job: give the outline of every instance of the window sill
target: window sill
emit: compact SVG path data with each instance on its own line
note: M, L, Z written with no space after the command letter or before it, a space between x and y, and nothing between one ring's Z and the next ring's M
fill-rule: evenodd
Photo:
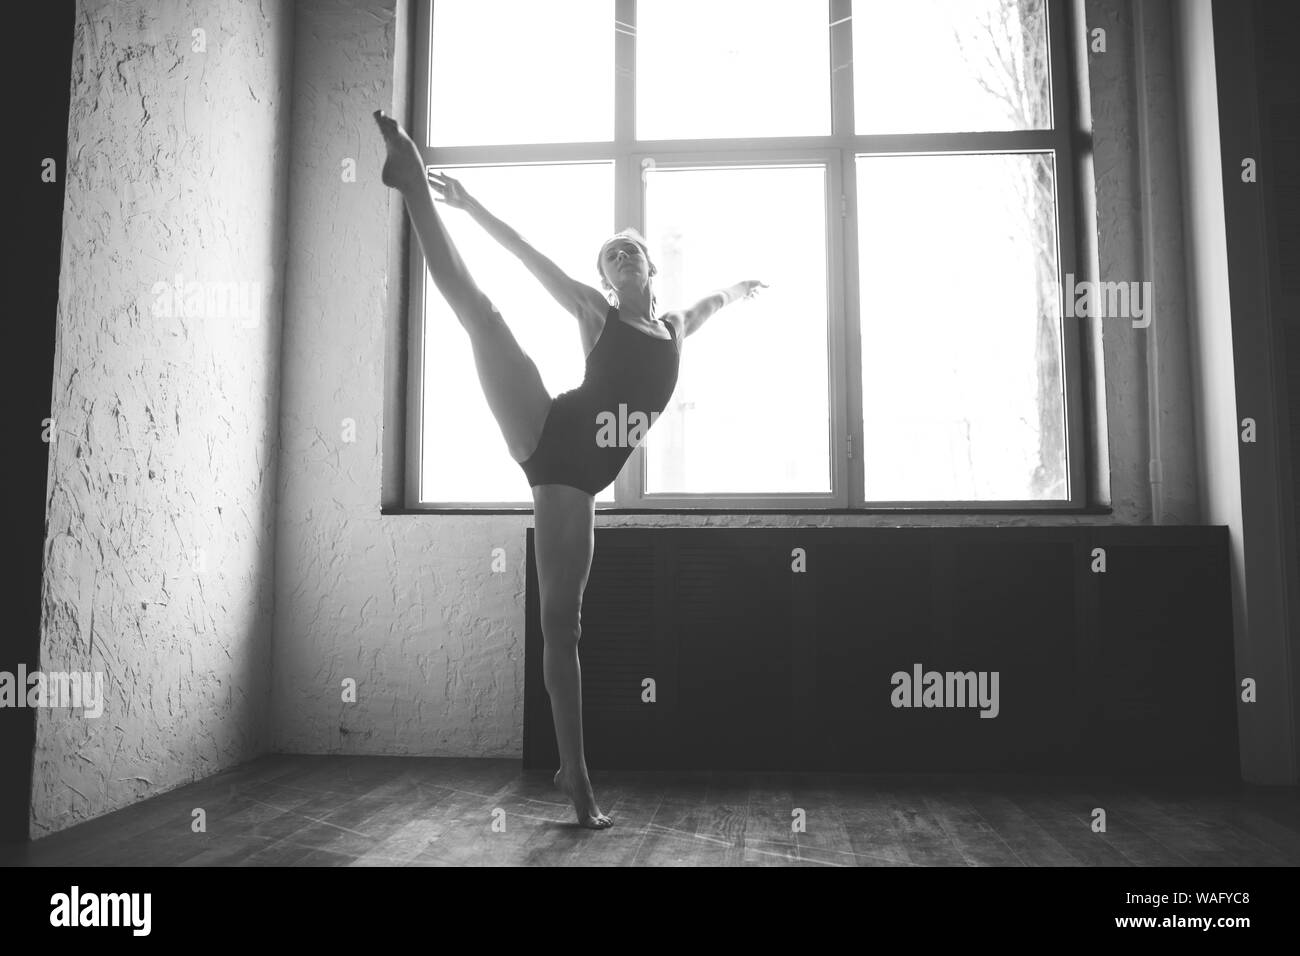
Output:
M829 515L844 516L907 515L911 516L972 515L1031 517L1046 519L1054 517L1109 516L1115 514L1110 506L1088 506L1083 508L1025 510L1021 509L963 508L849 508L801 509L687 508L598 508L595 514L617 516L640 515L709 515L758 516L762 515L785 516ZM482 516L531 515L534 510L530 505L516 508L381 508L381 516L405 516L478 515Z

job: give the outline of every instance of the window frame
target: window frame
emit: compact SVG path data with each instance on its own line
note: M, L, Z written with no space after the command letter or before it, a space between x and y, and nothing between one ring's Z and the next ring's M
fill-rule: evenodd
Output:
M857 134L854 129L851 0L827 0L830 55L831 134L822 136L663 140L635 139L636 0L612 0L615 35L614 138L603 142L428 147L430 62L434 0L416 0L411 131L427 166L442 168L495 164L598 161L614 163L615 215L610 234L627 225L645 231L642 161L652 158L656 167L727 165L825 164L826 174L828 368L831 492L776 493L645 494L645 446L636 448L614 484L615 504L596 503L601 512L806 512L837 510L851 513L948 512L1076 513L1088 509L1088 444L1081 328L1060 312L1068 497L1057 500L868 501L865 496L862 421L862 382L855 157L862 155L954 154L1046 152L1054 156L1059 286L1067 274L1082 276L1076 186L1083 157L1074 134L1068 0L1045 0L1052 129L963 133ZM410 241L404 500L408 510L434 512L531 511L531 502L432 503L420 500L421 447L423 432L423 325L427 271L418 242Z

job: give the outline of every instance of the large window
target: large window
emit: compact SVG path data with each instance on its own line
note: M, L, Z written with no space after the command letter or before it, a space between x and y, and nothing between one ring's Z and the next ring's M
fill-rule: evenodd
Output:
M605 238L626 225L638 228L650 242L659 309L682 308L745 278L769 283L762 296L725 307L685 342L677 389L662 416L598 505L639 508L1064 509L1084 504L1078 329L1062 318L1060 290L1074 263L1072 182L1063 5L1054 0L434 0L420 4L414 132L429 166L451 172L489 209L575 278L599 288L594 258ZM467 338L433 285L414 244L408 504L413 507L530 507L531 495L481 395ZM461 211L439 208L465 263L535 361L551 394L579 384L584 358L576 322L515 259Z

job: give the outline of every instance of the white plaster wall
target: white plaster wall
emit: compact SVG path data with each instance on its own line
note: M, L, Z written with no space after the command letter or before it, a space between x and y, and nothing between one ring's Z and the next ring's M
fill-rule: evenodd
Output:
M1106 53L1090 53L1087 65L1092 110L1098 268L1100 281L1133 281L1143 277L1139 148L1133 30L1131 4L1122 0L1088 0L1085 4L1087 30L1104 29L1107 37ZM1116 523L1149 524L1153 518L1148 471L1146 332L1121 319L1101 319L1111 476L1112 506Z
M295 752L409 753L507 756L519 753L522 721L523 532L528 518L467 516L422 521L379 516L384 382L384 319L389 296L401 295L402 274L390 270L390 204L401 201L378 180L383 148L371 115L379 107L394 113L397 21L394 1L303 0L298 7L295 57L290 250L285 308L282 443L276 579L277 603L273 698L274 749ZM510 573L491 575L482 557L498 544L510 552ZM349 677L358 683L358 703L343 703L340 684ZM344 182L341 164L356 160L356 182ZM344 440L347 428L355 427L355 441Z
M288 3L229 0L80 0L76 14L60 285L52 408L56 436L50 450L40 669L103 672L106 710L97 720L66 710L38 710L30 831L33 838L217 772L267 749L276 447L292 9ZM243 282L251 309L204 316L155 315L155 282L173 282L179 273L185 282ZM194 30L204 30L205 51L194 51Z
M1243 495L1243 476L1251 476L1249 459L1244 467L1239 423L1249 412L1238 409L1238 394L1251 395L1255 382L1236 383L1259 358L1257 343L1241 338L1250 323L1232 312L1225 209L1224 172L1212 0L1185 0L1177 6L1176 33L1182 82L1186 210L1189 238L1186 250L1191 297L1197 317L1194 356L1196 429L1202 449L1203 522L1229 525L1237 678L1251 677L1271 690L1237 709L1243 779L1258 784L1295 784L1296 778L1291 701L1296 689L1286 685L1289 655L1284 627L1285 583L1277 580L1282 553L1271 533L1269 517L1251 522L1251 513L1277 514L1274 501ZM1258 562L1253 581L1247 573Z
M277 539L277 604L273 694L275 750L304 752L415 753L500 756L518 753L522 715L522 519L475 517L407 521L379 516L387 297L400 295L403 277L390 267L390 204L401 201L378 181L383 145L370 114L379 107L394 113L397 22L394 0L304 0L298 6L295 56L290 251L285 309L281 484ZM507 575L486 575L481 555L496 544L509 548L513 570ZM358 683L358 704L343 703L340 684L349 677ZM344 182L343 162L356 160L356 182Z
M533 520L527 516L380 516L384 378L383 315L404 281L388 220L394 196L377 179L383 151L369 114L401 99L393 78L397 34L394 1L302 0L298 6L289 269L285 319L281 484L277 539L273 747L285 752L520 756L522 731L525 530ZM1100 517L1010 516L625 516L597 517L598 526L810 526L1149 523L1151 515L1147 477L1145 371L1134 328L1126 321L1107 321L1104 335L1114 514ZM1140 278L1139 210L1135 196L1131 51L1094 66L1092 93L1097 131L1100 279ZM1127 21L1119 0L1101 0L1088 11L1122 37ZM358 702L344 703L340 685L349 677L357 681ZM357 182L342 183L341 162L357 158ZM499 547L507 554L505 572L493 573L492 554ZM355 441L345 441L346 419L355 422Z
M1196 316L1193 361L1197 440L1203 450L1200 461L1203 510L1201 521L1229 526L1238 673L1251 673L1246 624L1245 562L1235 380L1221 150L1211 0L1185 0L1178 6L1176 18L1179 72L1181 77L1185 207L1190 300ZM1250 749L1269 735L1260 727L1242 726L1243 767L1258 766L1260 757ZM1239 719L1250 722L1253 708L1239 708Z
M1194 418L1187 407L1192 388L1190 342L1194 321L1188 306L1180 142L1181 119L1173 20L1174 1L1146 0L1131 7L1134 43L1140 45L1135 61L1135 80L1140 86L1139 113L1146 118L1139 126L1145 143L1140 162L1139 198L1143 217L1139 240L1143 265L1138 277L1151 282L1150 325L1139 333L1145 338L1143 356L1147 382L1148 421L1158 429L1147 451L1158 480L1150 499L1153 524L1183 524L1199 522L1198 457Z

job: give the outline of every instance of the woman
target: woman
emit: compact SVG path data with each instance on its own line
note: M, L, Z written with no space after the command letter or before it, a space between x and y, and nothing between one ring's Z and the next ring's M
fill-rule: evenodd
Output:
M613 823L596 804L584 756L578 647L581 603L593 556L595 496L613 481L639 439L620 441L636 432L637 412L650 424L666 405L676 383L682 339L696 331L712 313L734 300L755 294L765 283L747 280L708 297L690 309L657 315L651 280L656 273L643 238L628 229L603 244L597 262L602 287L616 295L618 305L611 305L600 291L570 277L479 204L452 177L427 172L418 148L394 120L379 110L374 114L388 148L381 181L401 192L434 282L468 333L481 386L511 454L528 478L534 502L536 556L544 647L543 672L552 708L561 765L553 781L572 802L580 825L601 830ZM551 295L575 317L588 361L582 386L551 398L532 360L521 349L499 312L473 281L438 216L433 199L465 211L525 264Z

